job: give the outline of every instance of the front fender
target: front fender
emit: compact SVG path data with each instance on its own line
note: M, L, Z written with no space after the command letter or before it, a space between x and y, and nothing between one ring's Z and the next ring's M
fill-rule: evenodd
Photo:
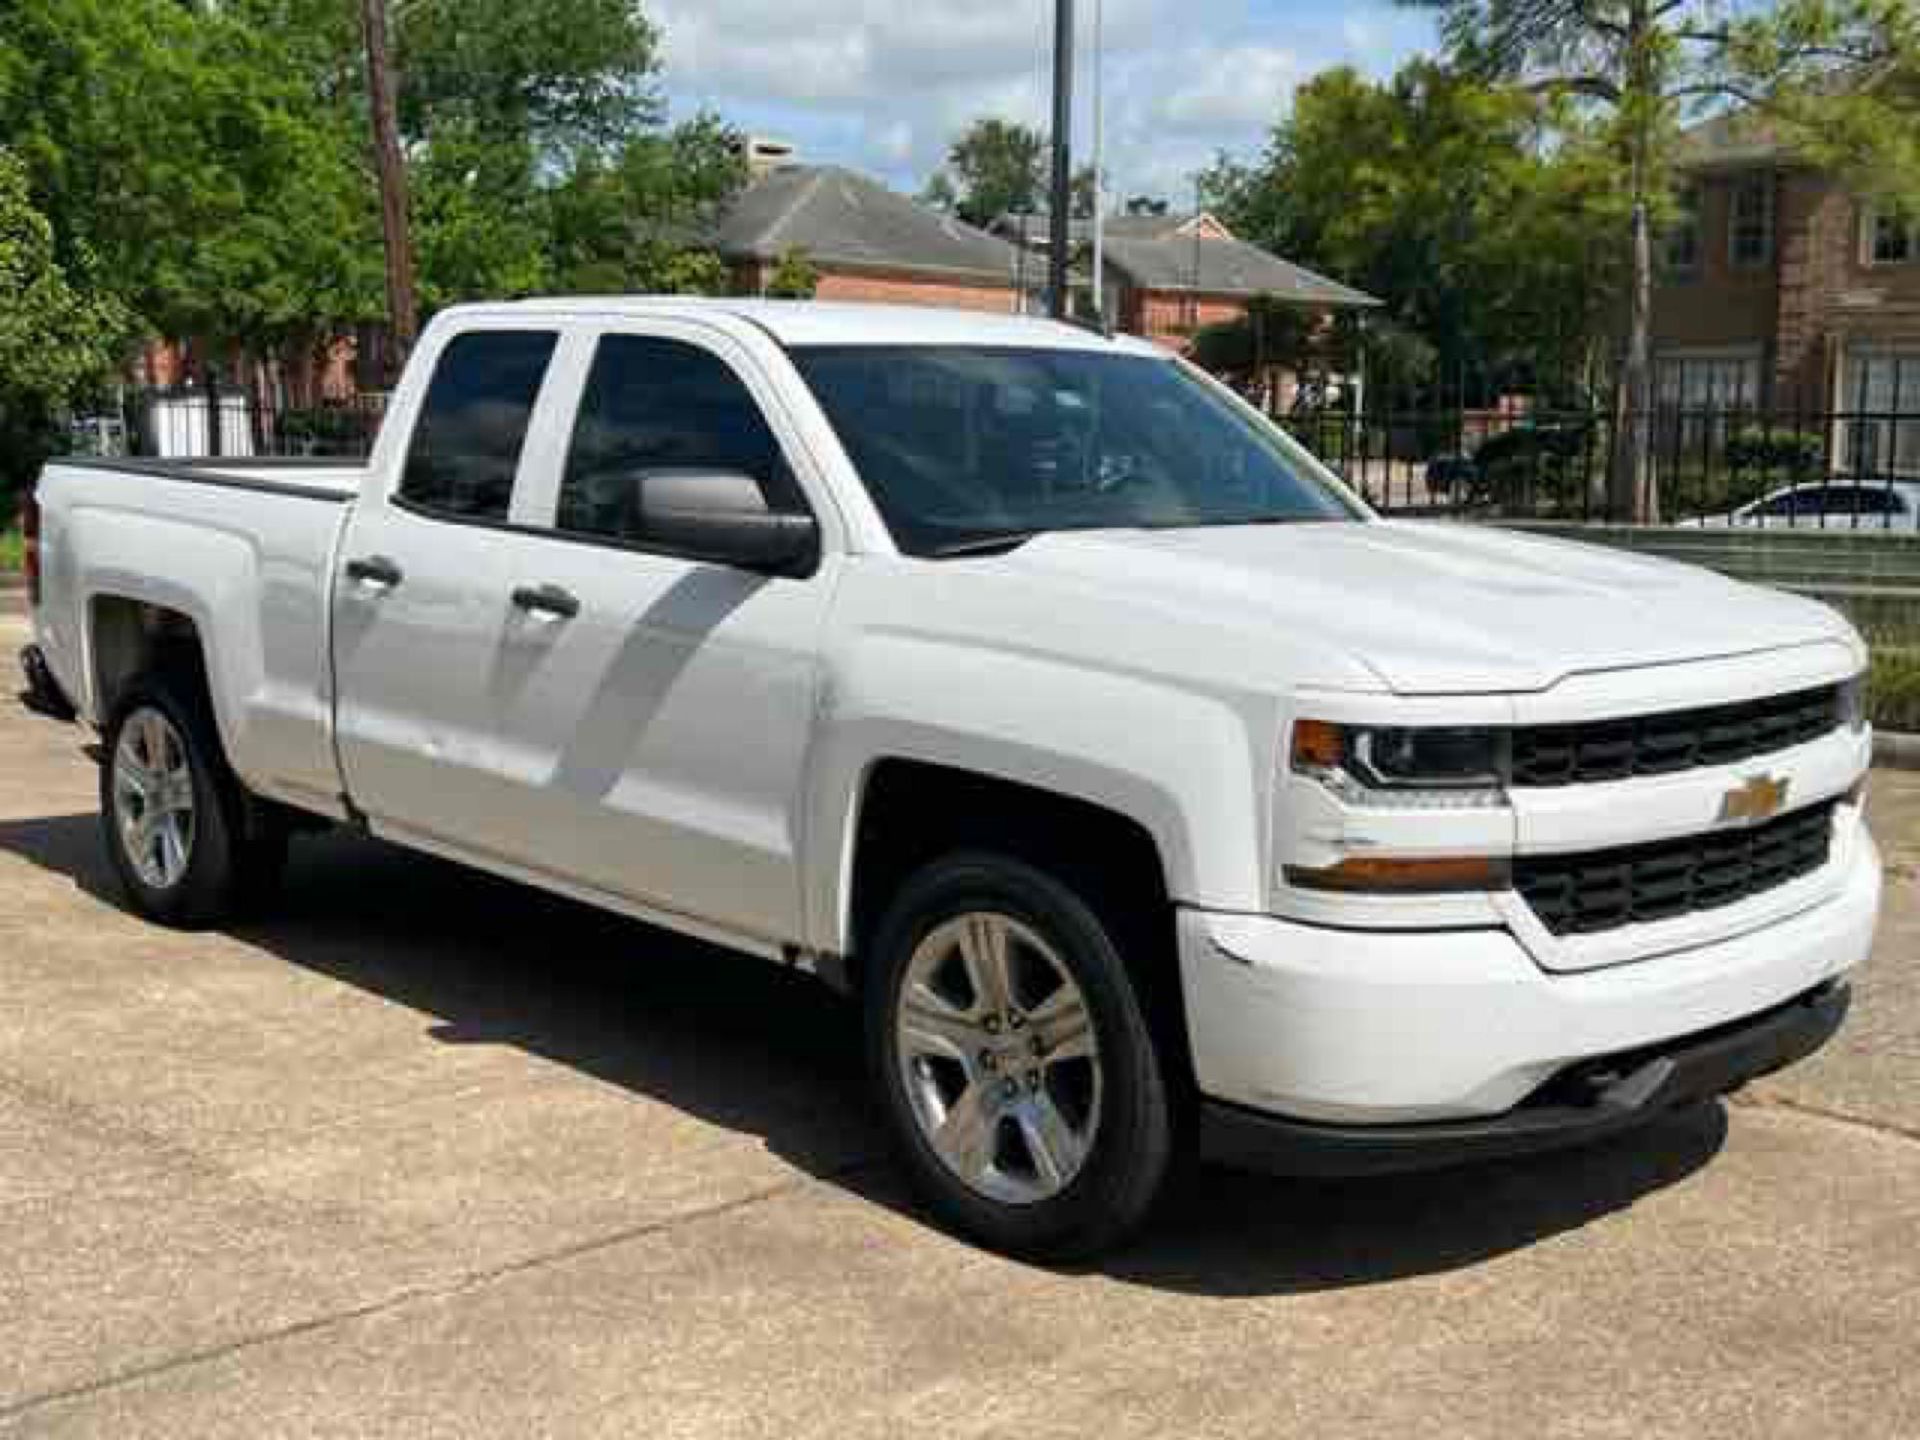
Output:
M806 916L811 947L844 954L851 944L852 884L860 800L873 767L887 759L920 761L1010 781L1114 811L1139 824L1154 840L1172 899L1227 910L1263 909L1266 800L1276 714L1272 700L1177 684L1124 670L920 634L868 631L831 677L824 696L808 804Z

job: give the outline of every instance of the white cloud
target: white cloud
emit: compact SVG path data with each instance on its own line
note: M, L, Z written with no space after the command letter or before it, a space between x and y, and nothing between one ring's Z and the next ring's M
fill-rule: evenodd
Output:
M1281 110L1282 103L1305 73L1300 60L1291 50L1268 45L1250 44L1224 47L1192 46L1178 53L1164 77L1151 112L1169 128L1185 133L1211 135L1260 130L1270 126Z
M681 109L704 103L745 128L793 139L806 158L841 162L873 171L897 186L916 187L939 163L952 136L976 115L997 115L1044 127L1049 109L1052 7L1043 0L658 0L650 9L662 27L666 85ZM1145 190L1177 197L1217 149L1256 150L1298 83L1326 64L1353 63L1382 74L1431 36L1431 21L1397 12L1383 0L1357 16L1353 5L1312 5L1309 0L1104 0L1107 167L1112 191L1122 194ZM1081 0L1075 130L1076 159L1087 153L1091 0Z

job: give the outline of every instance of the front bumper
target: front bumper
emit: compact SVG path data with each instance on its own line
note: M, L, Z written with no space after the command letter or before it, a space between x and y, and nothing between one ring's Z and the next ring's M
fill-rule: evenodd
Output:
M1197 1085L1214 1109L1216 1131L1246 1128L1224 1120L1248 1111L1315 1127L1426 1127L1453 1122L1479 1128L1541 1102L1558 1076L1588 1062L1671 1052L1732 1025L1748 1024L1837 980L1869 954L1880 899L1881 863L1871 837L1859 826L1822 898L1793 914L1715 941L1629 963L1570 973L1548 972L1507 929L1360 932L1271 917L1182 910L1179 925L1182 982ZM1615 1095L1639 1100L1634 1111L1647 1114L1662 1086Z
M1587 1063L1556 1079L1533 1100L1491 1119L1376 1126L1314 1124L1210 1100L1201 1106L1199 1139L1203 1156L1216 1163L1292 1176L1352 1177L1409 1171L1498 1159L1588 1143L1644 1123L1673 1108L1717 1096L1814 1053L1837 1031L1848 1009L1852 992L1846 982L1831 982L1749 1020L1635 1054Z

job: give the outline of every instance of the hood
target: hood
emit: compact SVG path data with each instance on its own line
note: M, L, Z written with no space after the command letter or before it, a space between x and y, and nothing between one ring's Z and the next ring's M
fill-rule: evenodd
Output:
M1745 585L1701 568L1577 543L1464 523L1381 521L1045 533L999 562L1032 578L1115 587L1133 604L1183 612L1195 620L1229 611L1239 623L1273 627L1344 651L1394 691L1411 695L1544 691L1570 674L1687 662L1832 640L1853 644L1848 624L1825 606L1786 593Z

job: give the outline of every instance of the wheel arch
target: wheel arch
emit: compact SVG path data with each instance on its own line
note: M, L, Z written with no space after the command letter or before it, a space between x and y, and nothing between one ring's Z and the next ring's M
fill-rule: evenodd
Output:
M104 592L88 596L85 628L90 718L103 727L129 686L142 677L162 670L194 687L210 702L215 699L208 675L208 663L202 627L188 611L127 594Z

